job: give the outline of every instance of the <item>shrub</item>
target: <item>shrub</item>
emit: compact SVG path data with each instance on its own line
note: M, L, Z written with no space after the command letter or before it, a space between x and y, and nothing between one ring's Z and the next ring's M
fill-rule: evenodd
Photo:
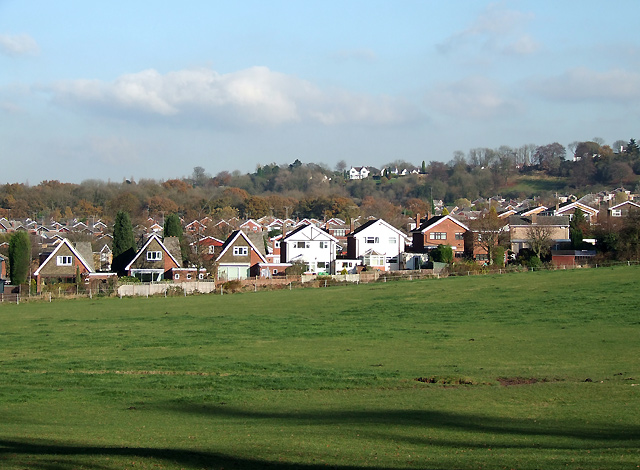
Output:
M225 282L222 286L222 287L225 292L229 292L234 293L242 291L243 285L241 281L239 280L232 280Z

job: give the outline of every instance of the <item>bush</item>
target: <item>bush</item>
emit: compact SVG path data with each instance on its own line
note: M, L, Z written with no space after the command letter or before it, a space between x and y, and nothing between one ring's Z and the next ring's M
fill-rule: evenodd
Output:
M119 278L120 282L125 283L140 283L141 281L139 278L131 276L124 276Z
M242 291L243 285L241 281L239 280L232 280L225 282L222 286L222 287L225 292L229 292L233 293L240 292Z
M300 261L296 261L290 266L285 269L285 274L288 275L301 275L308 270L308 265Z
M440 245L430 251L429 255L432 261L450 264L453 262L454 256L452 247L448 245Z

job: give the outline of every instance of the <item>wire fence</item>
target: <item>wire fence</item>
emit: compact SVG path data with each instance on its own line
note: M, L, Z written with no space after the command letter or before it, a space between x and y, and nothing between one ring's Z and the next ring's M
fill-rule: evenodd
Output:
M398 281L412 281L460 276L496 275L545 271L552 271L578 269L593 269L617 266L636 266L640 264L638 260L619 262L604 262L575 265L545 265L537 267L514 265L505 267L460 265L450 266L437 272L429 269L400 271L373 271L347 275L309 275L276 277L269 279L253 278L220 282L212 280L202 280L178 283L168 282L124 283L113 285L90 286L81 284L65 284L49 286L45 292L37 293L28 286L5 286L5 292L0 294L0 304L17 304L36 301L52 302L59 299L118 297L172 297L203 294L212 295L222 295L240 292L309 288L321 288L352 284L384 283Z

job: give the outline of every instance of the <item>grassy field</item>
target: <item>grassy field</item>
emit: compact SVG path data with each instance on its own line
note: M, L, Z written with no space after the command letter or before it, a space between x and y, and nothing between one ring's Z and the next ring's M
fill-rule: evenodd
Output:
M640 465L640 358L639 267L615 268L483 276L299 290L181 298L99 299L0 306L0 469L179 469L222 468L226 469L415 468L425 469L540 468L627 469Z

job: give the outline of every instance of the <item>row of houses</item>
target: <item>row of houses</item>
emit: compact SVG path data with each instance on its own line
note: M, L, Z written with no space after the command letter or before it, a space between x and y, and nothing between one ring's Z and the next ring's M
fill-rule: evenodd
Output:
M254 277L268 278L282 275L286 269L296 263L303 265L306 273L323 274L354 273L365 268L389 271L419 268L428 258L428 252L439 245L445 244L451 246L456 258L473 258L479 263L487 262L487 254L477 242L478 237L483 235L470 229L469 219L462 214L436 215L422 220L418 215L407 234L381 219L361 220L356 228L355 220L348 224L339 219L320 221L312 219L300 221L273 219L265 226L265 221L245 221L224 240L208 236L199 236L191 245L191 249L198 254L199 266L183 266L178 240L172 237L162 238L160 230L150 232L126 268L128 275L147 281L172 280L176 282L188 282L209 277L221 281ZM533 227L547 227L556 248L569 241L569 222L576 209L580 209L590 221L596 222L600 210L576 200L550 209L544 206L518 211L511 209L501 211L500 216L504 221L504 230L509 236L511 250L515 253L528 246L528 231ZM100 261L87 242L73 243L60 235L43 254L34 275L39 291L43 284L54 281L76 279L80 276L89 281L106 282L114 276ZM620 218L640 209L640 205L631 200L607 208L609 217ZM283 233L269 238L264 234L266 227L280 227ZM0 258L1 276L6 276L6 260Z

